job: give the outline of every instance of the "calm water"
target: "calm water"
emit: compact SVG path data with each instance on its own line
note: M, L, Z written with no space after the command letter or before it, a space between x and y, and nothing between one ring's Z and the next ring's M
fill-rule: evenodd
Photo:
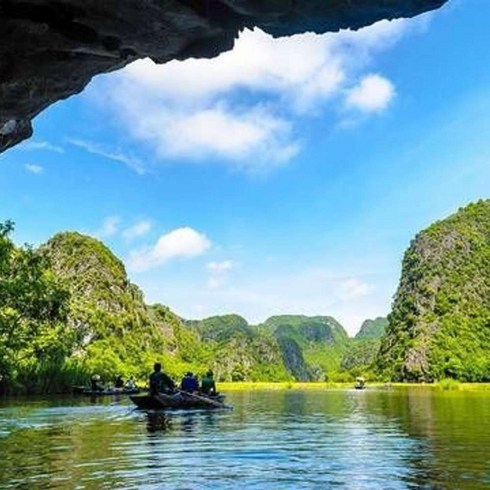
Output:
M128 400L92 402L78 399L18 400L0 401L0 488L36 489L40 488L81 489L128 488L157 489L341 489L479 489L490 488L490 393L441 392L418 388L401 390L331 391L298 391L230 393L227 400L235 406L234 411L173 413L143 412L133 410Z

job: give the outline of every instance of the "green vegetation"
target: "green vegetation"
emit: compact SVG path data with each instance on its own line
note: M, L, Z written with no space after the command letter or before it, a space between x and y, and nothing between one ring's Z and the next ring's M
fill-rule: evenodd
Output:
M370 380L425 381L444 380L437 386L446 391L461 387L454 381L471 382L490 381L490 201L480 201L433 225L416 236L404 256L401 280L389 319L366 320L354 339L350 339L341 325L331 316L275 315L260 325L249 325L244 318L233 314L193 321L181 319L166 306L145 304L142 292L128 280L123 263L99 240L73 232L58 234L37 250L15 246L11 239L13 225L10 221L0 225L0 393L17 392L39 393L68 391L72 385L86 382L92 373L99 373L106 382L114 380L118 374L145 382L154 361L161 361L170 375L179 379L188 369L201 375L211 367L220 382L281 382L290 387L296 382L349 383L358 375Z
M389 325L376 361L377 367L384 377L396 380L427 381L448 378L471 382L490 381L490 200L471 204L448 218L434 224L416 236L404 256L400 283L389 319Z
M354 339L350 339L350 343L349 348L343 357L341 363L341 369L348 372L353 376L363 376L369 379L375 379L376 375L373 371L373 364L380 347L382 338L388 325L388 319L383 317L379 317L373 320L368 319L362 325L360 330L357 334Z
M259 328L272 334L276 339L280 347L284 363L295 379L301 381L323 381L336 373L339 369L341 359L348 347L349 339L343 327L333 317L323 316L308 317L303 315L282 315L270 317Z
M52 374L63 375L65 357L68 353L67 346L71 341L72 335L66 324L68 299L68 292L50 269L45 259L30 248L16 248L10 238L13 228L13 222L0 223L0 393L5 393L19 386L24 386L29 390L47 389L53 381ZM35 383L32 382L32 373L36 373Z
M380 340L383 336L389 323L387 318L383 317L379 317L373 320L369 319L364 321L359 331L355 337L358 340Z
M7 223L1 227L2 258L1 279L3 299L1 315L2 390L13 392L51 392L68 391L72 384L86 383L91 374L98 373L106 381L112 381L117 375L134 376L144 383L154 361L161 360L170 375L179 378L189 369L201 375L209 368L213 369L219 381L247 382L267 381L271 382L322 381L338 377L341 360L348 350L350 341L343 327L332 317L281 316L271 317L263 325L253 326L238 315L215 316L199 321L187 321L180 318L164 305L146 305L140 290L128 280L123 263L100 241L76 232L59 233L37 250L15 247L9 237L13 224ZM349 373L341 373L344 378L351 379Z
M128 280L123 263L99 240L73 232L58 234L37 250L15 247L10 238L13 225L7 222L0 230L1 246L0 271L2 302L0 316L1 392L27 392L32 393L69 391L72 384L86 383L92 373L99 373L104 381L112 381L117 375L134 376L144 383L154 361L161 360L170 375L180 378L188 369L202 375L209 367L213 368L219 380L228 381L289 381L295 378L283 363L283 354L275 336L267 329L250 326L244 319L236 315L212 317L201 321L184 321L163 305L146 305L140 290Z

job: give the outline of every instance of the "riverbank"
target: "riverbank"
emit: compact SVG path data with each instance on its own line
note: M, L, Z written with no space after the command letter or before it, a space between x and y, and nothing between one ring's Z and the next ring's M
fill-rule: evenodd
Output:
M355 386L353 382L348 383L326 382L220 382L219 387L220 391L246 391L281 390L320 390L351 389ZM490 383L464 383L452 380L442 380L439 382L429 384L425 383L387 383L377 382L367 383L366 388L388 389L393 388L405 388L409 387L437 389L447 391L454 391L458 390L465 391L490 391Z

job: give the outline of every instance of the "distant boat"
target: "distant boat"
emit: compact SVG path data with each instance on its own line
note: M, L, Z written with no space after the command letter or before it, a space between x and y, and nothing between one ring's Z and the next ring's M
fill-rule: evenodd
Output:
M156 395L147 395L130 396L131 401L140 409L190 409L203 408L207 409L228 408L232 408L224 403L225 395L210 396L194 394L179 390L174 393L160 393Z
M361 390L366 388L365 384L365 380L364 377L357 377L356 380L355 389Z

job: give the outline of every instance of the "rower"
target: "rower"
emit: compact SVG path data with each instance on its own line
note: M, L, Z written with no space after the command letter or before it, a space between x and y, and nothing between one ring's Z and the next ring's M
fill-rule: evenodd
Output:
M124 387L124 381L121 374L116 379L114 387L116 388L114 389L123 389Z
M94 392L101 391L104 389L103 388L100 384L100 377L98 374L94 374L91 378L91 390Z
M128 390L135 390L136 388L136 384L132 375L128 380L125 385L125 388Z
M201 392L206 395L215 395L217 394L216 385L214 379L213 371L212 370L208 370L206 374L202 379L201 384Z
M161 363L154 363L154 372L150 375L149 380L150 395L155 395L161 392L173 392L175 389L175 383L166 373L162 372L162 368Z

